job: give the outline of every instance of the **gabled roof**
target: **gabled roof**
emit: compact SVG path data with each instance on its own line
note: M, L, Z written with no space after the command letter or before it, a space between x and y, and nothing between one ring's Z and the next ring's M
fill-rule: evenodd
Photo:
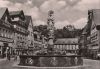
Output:
M96 25L100 25L100 9L93 9L93 16L94 22Z
M55 42L55 44L78 44L78 38L59 38L61 39L57 39Z
M93 14L93 18L91 14L92 20L91 22L88 17L88 21L89 20L85 27L84 26L82 34L87 34L87 36L90 35L91 30L90 32L93 21L92 23L93 20L94 22L96 25L96 26L100 25L100 9L94 9L87 11L90 12ZM89 14L88 13L88 15L89 15Z
M91 27L91 23L87 23L83 29L82 30L82 35L86 35L89 36L90 34Z
M24 11L20 10L22 11L11 11L10 10L9 15L19 15Z
M10 11L9 13L10 17L15 18L15 17L19 17L24 20L25 18L25 16L23 10L19 10L21 11Z
M0 8L0 19L1 19L7 9L8 8Z
M26 19L25 24L27 27L27 29L32 18L30 17L32 16L26 15L25 16L25 21Z
M86 24L82 31L82 34L86 34L87 32L88 24Z

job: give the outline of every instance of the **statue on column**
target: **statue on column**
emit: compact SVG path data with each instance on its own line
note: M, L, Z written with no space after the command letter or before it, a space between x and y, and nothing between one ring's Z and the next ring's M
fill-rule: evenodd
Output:
M54 15L53 17L54 11L50 10L48 13L48 17L47 21L49 33L47 34L49 35L48 40L48 51L51 52L53 51L54 41Z

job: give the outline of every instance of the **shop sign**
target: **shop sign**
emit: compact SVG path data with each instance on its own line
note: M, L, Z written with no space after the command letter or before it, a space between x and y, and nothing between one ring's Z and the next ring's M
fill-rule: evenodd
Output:
M0 41L12 43L10 42L13 42L13 39L11 39L0 37Z

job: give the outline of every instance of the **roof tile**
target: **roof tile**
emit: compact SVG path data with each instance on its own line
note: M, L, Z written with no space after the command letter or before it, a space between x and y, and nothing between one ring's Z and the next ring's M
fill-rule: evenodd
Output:
M61 39L57 39L55 43L56 44L78 44L78 38L59 38Z
M4 8L0 8L0 19L1 19L7 9L8 8L2 7Z

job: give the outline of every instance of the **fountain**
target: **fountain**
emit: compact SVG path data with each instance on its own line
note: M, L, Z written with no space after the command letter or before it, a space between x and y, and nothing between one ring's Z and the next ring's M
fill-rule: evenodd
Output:
M18 64L23 65L33 66L42 67L62 67L75 66L82 65L83 64L83 60L82 60L81 56L77 55L62 55L55 53L54 46L54 29L55 31L54 22L54 18L53 17L54 11L50 10L48 14L48 20L47 21L49 33L48 35L49 35L48 39L48 43L47 52L45 55L22 55L18 56L20 57L20 63Z

